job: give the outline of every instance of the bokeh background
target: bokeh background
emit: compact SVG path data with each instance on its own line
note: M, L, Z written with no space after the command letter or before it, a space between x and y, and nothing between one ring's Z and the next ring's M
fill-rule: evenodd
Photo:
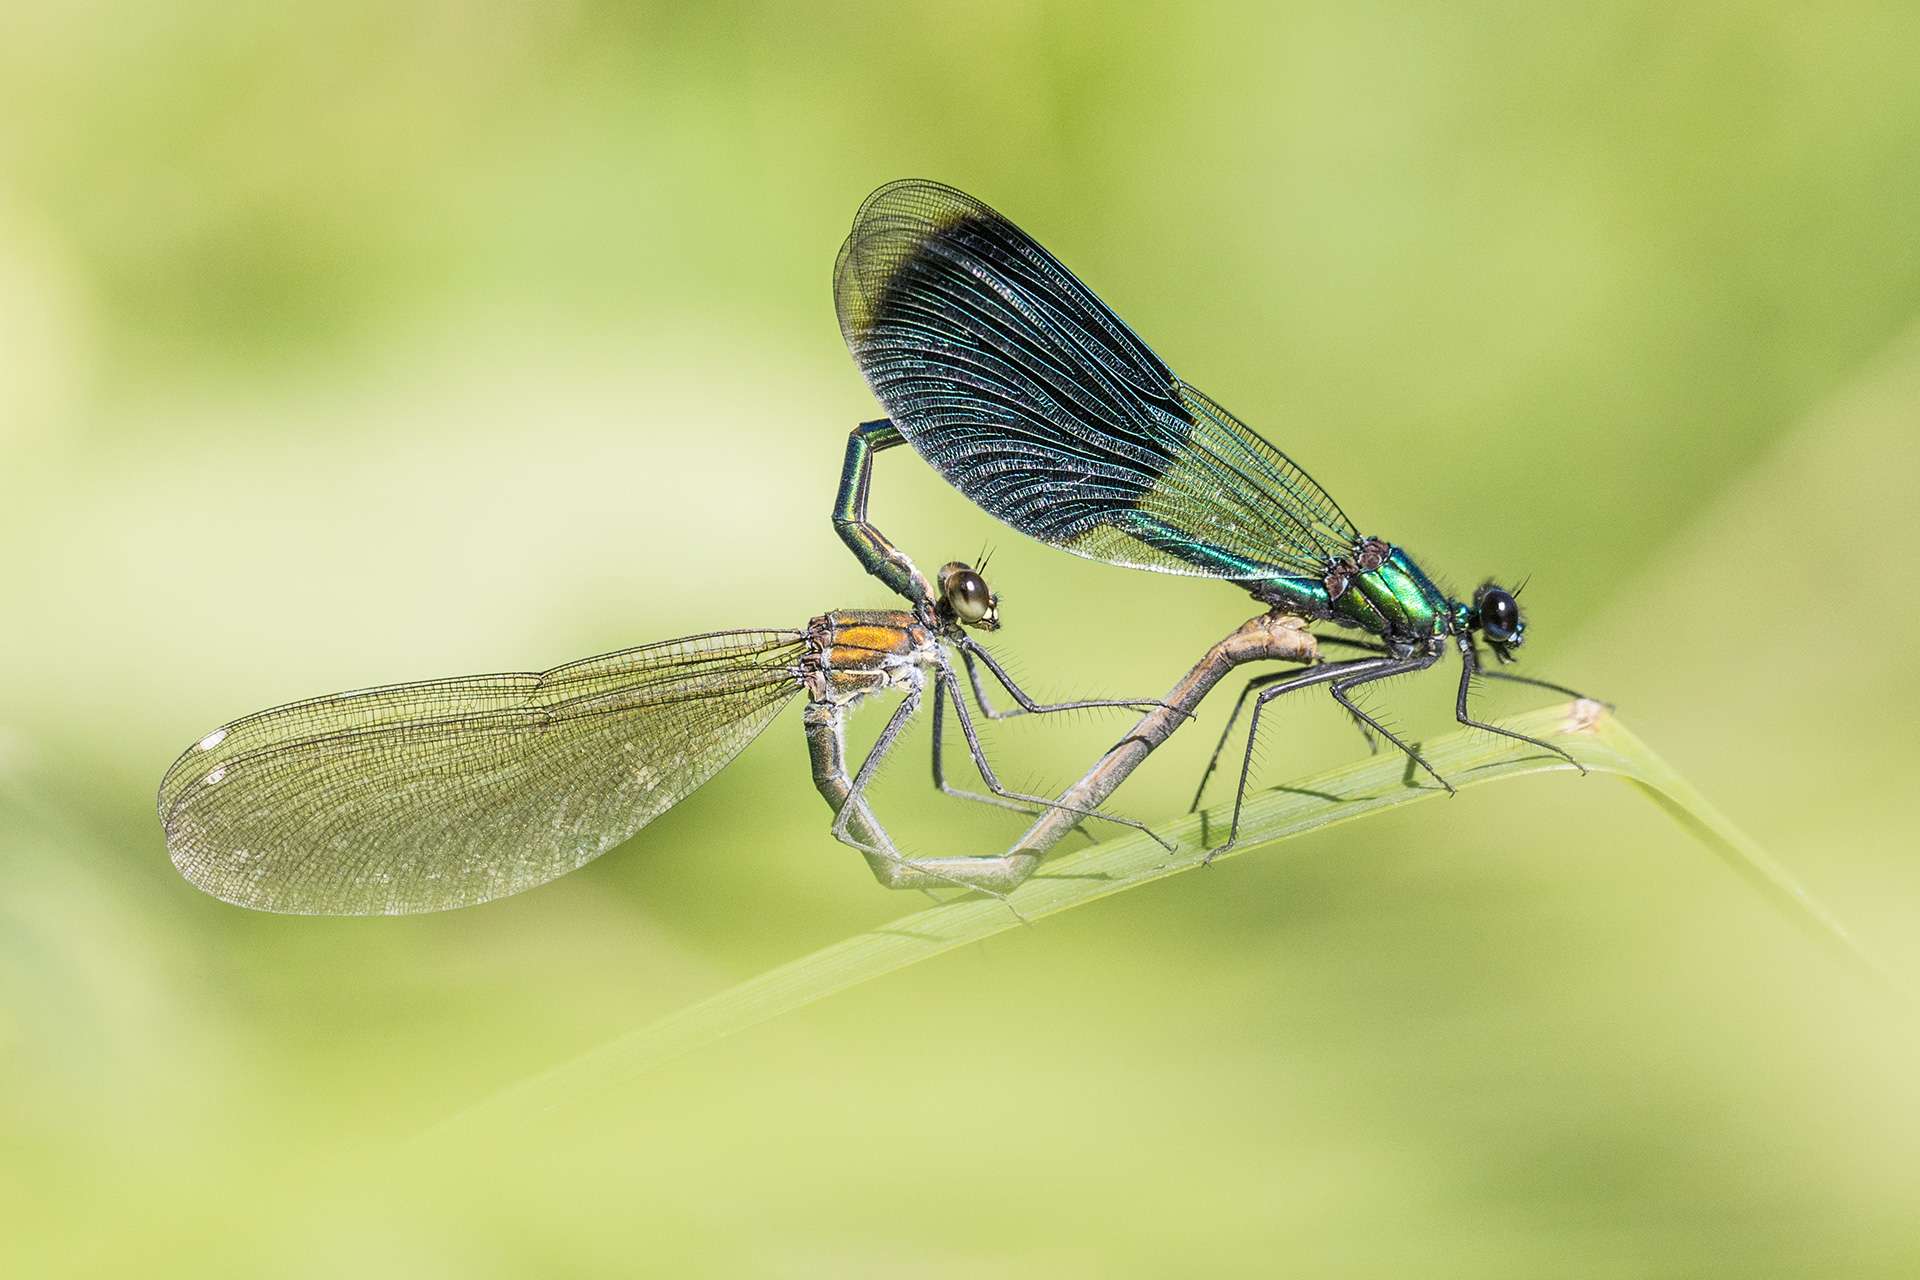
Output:
M1595 690L1791 868L1915 990L1916 463L1920 463L1920 91L1911 5L1003 5L175 4L9 5L0 14L0 1211L8 1274L703 1275L1912 1275L1920 1265L1920 1058L1913 1016L1861 990L1633 791L1607 779L1544 775L1313 835L948 955L726 1041L566 1114L452 1147L410 1137L497 1090L743 978L911 910L828 837L792 711L719 779L615 854L539 892L439 918L338 921L255 916L198 895L167 863L150 797L171 757L218 722L329 689L468 671L535 668L649 639L887 603L836 543L826 518L845 430L874 407L839 340L828 291L832 255L861 196L893 176L938 176L1001 206L1082 274L1176 367L1296 455L1369 530L1410 546L1457 585L1530 573L1528 668ZM1251 610L1230 587L1103 568L1028 544L979 515L904 452L882 459L875 515L924 566L993 546L1008 662L1044 694L1152 693ZM996 850L1016 825L929 794L916 746L882 783L886 812L925 851ZM1078 775L1115 723L1003 725L991 742L1011 782L1054 787ZM1329 706L1307 699L1276 720L1262 775L1275 783L1361 749ZM1146 820L1183 808L1221 705L1115 800ZM1446 727L1452 682L1436 674L1375 702L1415 734Z

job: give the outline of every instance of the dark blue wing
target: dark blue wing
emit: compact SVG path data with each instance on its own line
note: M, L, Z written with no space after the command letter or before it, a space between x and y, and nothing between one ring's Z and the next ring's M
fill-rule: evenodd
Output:
M874 392L905 438L963 494L1020 531L1090 558L1152 570L1245 580L1319 574L1353 544L1357 533L1335 502L1296 465L1221 407L1183 382L1084 285L1042 247L995 211L954 189L921 180L883 186L863 203L836 265L835 294L843 335Z

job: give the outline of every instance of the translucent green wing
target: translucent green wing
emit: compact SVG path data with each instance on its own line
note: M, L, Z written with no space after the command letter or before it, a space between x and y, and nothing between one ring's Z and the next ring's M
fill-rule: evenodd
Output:
M208 734L170 767L161 784L157 805L171 856L184 877L216 898L262 910L318 914L401 914L464 906L515 893L567 873L616 845L701 785L752 741L799 688L794 670L804 646L798 631L735 631L684 638L587 659L543 673L500 674L403 684L306 700L251 715Z

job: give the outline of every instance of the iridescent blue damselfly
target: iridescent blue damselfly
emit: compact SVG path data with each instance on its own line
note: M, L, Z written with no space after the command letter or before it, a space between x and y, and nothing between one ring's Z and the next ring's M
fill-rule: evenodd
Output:
M1467 702L1476 675L1495 676L1580 697L1566 687L1489 668L1478 644L1483 640L1501 665L1513 661L1527 634L1514 591L1488 580L1464 601L1444 593L1401 546L1361 533L1336 502L1291 459L1174 372L1053 255L995 210L951 187L910 179L883 186L861 205L835 266L834 297L847 345L889 418L860 425L849 442L834 516L841 535L871 573L892 581L867 514L872 454L905 440L971 501L1023 533L1089 558L1161 572L1222 578L1238 583L1272 612L1360 632L1317 637L1364 655L1255 677L1227 725L1228 734L1248 694L1255 700L1226 848L1235 843L1263 711L1282 694L1321 684L1367 734L1389 741L1451 792L1453 788L1416 749L1358 703L1352 695L1365 685L1431 667L1452 647L1461 659L1454 714L1461 723L1523 742L1583 766L1555 744L1473 718Z

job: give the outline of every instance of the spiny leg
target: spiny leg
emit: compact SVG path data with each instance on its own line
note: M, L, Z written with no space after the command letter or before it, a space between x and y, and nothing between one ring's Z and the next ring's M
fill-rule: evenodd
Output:
M1020 847L998 856L956 856L909 858L901 854L864 796L879 767L917 711L920 693L916 688L904 697L852 779L846 777L844 749L844 709L828 702L808 705L807 726L817 788L837 810L832 832L837 839L862 853L877 880L886 888L927 890L945 887L975 891L999 899L1030 877L1040 862L1040 853ZM1023 923L1026 918L1009 905Z
M1154 698L1081 700L1045 704L1037 702L1014 682L1011 676L988 650L970 637L962 635L954 642L961 652L976 697L984 714L993 719L1008 718L1021 714L1044 714L1085 709L1124 708L1145 713L1166 705ZM1016 701L1018 709L997 711L991 707L974 662L976 656L995 679Z
M1533 677L1516 674L1480 665L1476 659L1476 674L1484 678L1504 681L1553 691L1577 700L1593 700L1583 693L1560 684ZM1612 708L1612 704L1603 702L1602 705Z
M1452 784L1439 774L1417 749L1402 740L1378 720L1359 707L1348 695L1353 688L1398 675L1426 669L1437 660L1437 653L1390 662L1387 666L1335 682L1330 687L1331 695L1356 718L1362 720L1389 742L1396 746L1451 794L1456 793Z
M1034 701L985 647L963 634L955 639L977 705L986 717L997 720L1028 714L1048 714L1073 710L1121 707L1135 711L1163 708L1165 704L1155 699L1101 699L1045 704ZM957 679L948 672L948 690L984 780L996 788L965 708ZM1091 834L1085 830L1084 818L1099 818L1132 827L1146 833L1171 851L1172 847L1144 824L1095 810L1078 809L1033 796L1036 803L1082 815L1082 820L1070 828L1092 840ZM940 733L942 702L935 696L935 757L936 785L945 793L985 801L990 798L948 787L940 775ZM980 673L982 665L1017 702L1015 709L999 710L993 706ZM1030 813L1035 811L1002 799L989 801ZM1181 711L1181 715L1191 718L1191 712ZM1020 793L1002 792L1003 797Z
M1249 680L1237 698L1201 777L1188 812L1195 812L1199 809L1207 783L1215 771L1230 738L1233 729L1249 697L1275 683L1299 674L1299 669L1262 674Z
M1237 699L1201 777L1188 812L1197 812L1200 807L1206 787L1216 769L1230 737L1233 727L1249 696L1266 687L1297 675L1300 669L1295 669L1256 676L1248 682ZM1368 747L1370 754L1378 752L1378 743L1369 725L1357 715L1352 720Z
M887 888L924 890L945 887L978 891L997 898L1029 876L1038 859L1017 853L993 858L962 857L911 859L902 856L863 795L879 766L917 710L920 690L914 689L904 697L852 779L846 773L844 743L844 707L830 702L809 703L805 719L816 787L836 811L832 831L835 838L860 852L878 881Z
M950 668L943 665L936 677L935 697L950 697L970 753L983 781L996 796L1078 814L1084 817L1094 817L1128 827L1146 834L1171 852L1175 847L1144 824L1134 820L1099 811L1061 803L1050 798L1012 790L1002 786L994 773L978 738L976 729L959 693Z
M1530 744L1559 756L1571 763L1584 775L1588 772L1587 767L1562 748L1549 742L1472 718L1469 713L1468 702L1472 679L1476 673L1490 675L1497 673L1479 671L1472 643L1463 640L1459 646L1462 657L1462 672L1456 699L1456 718L1459 723L1484 730L1500 736ZM1537 684L1545 682L1526 681Z
M962 646L961 651L962 660L977 706L987 718L995 720L1011 718L1027 714L1025 708L1017 706L1003 710L996 708L989 698L985 684L980 673L981 664L977 662L972 651Z
M1042 809L1001 796L970 791L952 785L945 779L943 758L945 697L941 691L949 693L957 700L959 696L958 688L947 689L943 678L937 678L935 695L932 710L932 760L933 780L937 789L946 795L991 805L1029 815L1037 815Z
M1392 652L1385 645L1376 641L1356 639L1337 634L1316 633L1316 641L1322 645L1332 645L1377 655L1390 656ZM1369 723L1362 717L1357 715L1350 717L1367 744L1370 754L1378 754L1379 743Z
M989 804L1031 816L1036 816L1052 805L1037 807L995 796L958 788L946 781L944 773L944 699L936 697L933 706L932 740L931 749L934 782L937 789L948 796ZM1075 820L1069 830L1096 844L1098 840L1086 828L1085 818ZM949 690L956 703L962 695L957 680L950 682Z
M845 708L843 704L814 704L809 707L809 737L824 727L831 736L830 752L823 756L822 745L816 742L813 747L816 785L836 809L830 830L835 839L857 849L866 855L878 878L887 880L877 859L895 866L906 862L865 797L865 791L882 762L919 708L920 689L908 689L851 779L846 777L843 739ZM864 830L865 838L853 834L855 822Z
M1475 674L1484 677L1549 690L1576 700L1591 700L1588 695L1564 685L1535 677L1508 672L1495 667L1486 666L1480 656L1477 645L1469 639L1468 643L1474 650ZM1335 640L1335 642L1353 645L1359 642ZM1614 704L1602 702L1610 711Z
M1225 843L1207 852L1202 861L1208 863L1237 844L1245 796L1249 786L1259 725L1268 703L1284 694L1313 685L1330 682L1351 675L1397 665L1389 658L1357 658L1310 668L1292 673L1285 673L1286 678L1261 691L1256 699L1248 730L1241 774L1235 797L1228 838Z
M1550 681L1486 666L1475 649L1476 674L1482 677L1545 689L1574 699L1599 701L1575 689ZM1386 653L1384 646L1338 635L1323 635L1317 637L1321 645L1329 644L1376 653ZM1611 709L1613 704L1602 702L1601 704Z

